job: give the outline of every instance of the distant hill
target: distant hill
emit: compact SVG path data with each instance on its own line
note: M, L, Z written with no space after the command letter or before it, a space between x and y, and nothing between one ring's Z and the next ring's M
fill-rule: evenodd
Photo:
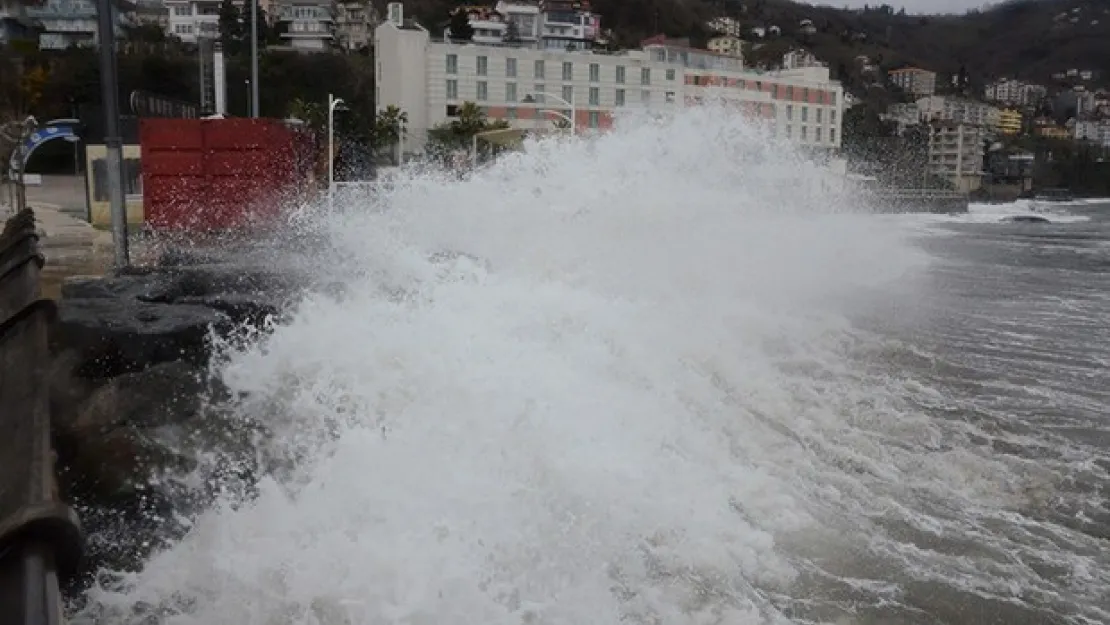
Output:
M848 10L781 0L593 0L592 7L603 15L603 26L614 30L620 43L633 48L643 38L657 33L689 37L700 46L711 35L704 23L712 17L730 16L742 23L745 39L761 45L754 57L773 56L798 45L808 48L852 83L856 73L854 58L866 54L884 70L912 64L946 75L956 74L964 66L974 87L1000 77L1013 77L1049 84L1053 73L1072 69L1102 70L1102 85L1110 81L1110 2L1106 0L1014 0L963 15L916 16L904 14L882 4L866 10ZM448 11L459 3L448 0L408 0L406 10L427 25L443 24ZM762 40L751 38L747 30L774 25L782 30L781 36ZM808 18L818 32L805 35L798 23Z

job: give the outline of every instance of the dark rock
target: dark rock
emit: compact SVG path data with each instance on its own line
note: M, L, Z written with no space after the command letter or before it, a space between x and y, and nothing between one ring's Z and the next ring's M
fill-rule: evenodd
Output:
M69 413L68 417L56 415L55 425L58 429L88 435L94 435L126 425L144 429L187 422L202 412L211 385L206 372L181 361L156 364L140 372L126 374L113 378L92 392L79 410Z
M187 296L180 299L177 303L185 304L200 305L219 311L227 315L235 325L249 325L255 327L260 327L269 319L278 319L286 305L287 300L280 294L251 294L230 293L206 296Z
M183 303L186 298L210 298L218 296L244 298L256 297L270 299L289 297L303 285L304 280L288 273L269 269L249 268L236 265L212 264L165 268L152 272L135 272L104 278L76 278L67 280L62 289L62 298L87 299L128 298L150 303Z
M82 501L95 501L99 506L127 502L138 494L149 490L153 477L165 471L187 471L194 466L195 462L160 442L151 432L127 424L107 431L96 433L78 430L60 431L54 436L60 466L65 467L60 478L66 495Z
M1052 223L1046 218L1041 216L1031 215L1018 215L1016 216L1010 216L1003 219L1002 221L1009 223Z
M176 276L165 274L129 274L111 277L73 277L65 279L61 288L62 299L132 299L153 303L169 301L179 288Z
M209 355L208 337L211 331L228 332L232 325L226 314L201 305L175 305L159 304L123 299L90 298L61 300L55 342L77 352L81 360L74 373L85 378L104 378L142 370L154 364L181 360L199 367L207 362Z

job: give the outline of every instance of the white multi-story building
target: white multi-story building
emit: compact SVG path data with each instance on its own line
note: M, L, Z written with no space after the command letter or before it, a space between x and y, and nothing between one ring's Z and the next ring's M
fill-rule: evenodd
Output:
M706 25L710 30L721 35L730 36L739 38L743 29L742 25L737 19L730 17L717 17L708 21Z
M983 127L947 121L938 121L930 124L929 147L929 172L948 179L958 191L969 192L979 189L982 185L986 133Z
M890 81L908 93L915 96L932 96L936 90L936 73L918 68L910 67L889 71L889 77Z
M808 67L825 67L826 64L817 59L815 55L808 51L803 49L797 49L789 51L783 56L782 65L784 69L796 69Z
M510 2L502 0L495 5L495 9L503 18L506 23L506 34L513 33L519 40L519 44L528 47L537 47L540 43L542 16L539 5L525 2Z
M45 50L62 50L72 47L91 47L96 45L98 40L97 8L95 0L47 0L42 3L33 3L26 7L26 15L37 27L39 48ZM135 16L128 10L134 8L130 3L111 2L117 36L122 36L122 26L133 23Z
M406 148L417 152L424 146L428 129L452 119L465 101L480 105L490 118L507 120L513 127L525 129L550 128L556 119L573 119L576 128L601 131L612 126L614 112L621 107L644 107L656 110L674 110L718 97L734 101L753 114L775 122L780 133L811 147L834 150L840 146L844 91L823 66L763 73L745 71L740 59L703 50L657 43L645 45L643 49L612 54L499 45L462 44L433 40L425 29L405 19L399 3L392 3L388 19L375 30L376 103L380 110L393 105L405 111L408 117Z
M721 35L709 39L707 43L707 47L710 51L729 56L742 59L743 53L744 41L737 36L729 35Z
M995 107L984 103L961 98L938 96L931 96L916 100L916 106L923 121L949 121L957 123L994 128L999 127L1001 120L1001 110Z
M273 5L273 9L276 13L275 20L281 27L282 44L292 49L310 52L327 50L335 44L335 17L332 3L326 0L276 0Z
M1013 106L1025 107L1034 106L1041 102L1047 95L1047 89L1043 86L1010 79L1002 79L985 87L984 98L989 101L1002 103Z
M1075 140L1092 142L1104 148L1110 148L1110 120L1105 119L1103 120L1094 120L1080 121L1076 122L1074 129Z
M555 50L569 50L590 49L601 36L600 16L592 12L586 0L543 0L534 4L518 1L503 1L492 7L461 7L457 10L467 12L469 24L474 31L471 43L493 45L503 43L511 43L519 47L531 47Z
M187 43L196 43L199 37L217 38L219 33L219 12L221 0L163 0L168 12L168 19L167 26L169 34L178 38ZM243 4L240 0L235 4L241 9Z
M359 1L348 1L335 4L335 30L336 42L340 48L350 51L358 50L371 45L373 40L373 29L380 20L374 7L371 3Z

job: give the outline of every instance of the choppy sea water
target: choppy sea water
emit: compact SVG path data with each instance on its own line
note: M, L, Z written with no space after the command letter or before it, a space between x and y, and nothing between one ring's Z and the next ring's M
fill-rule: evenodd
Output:
M850 194L831 191L822 172L760 129L708 108L665 119L623 121L616 132L593 142L547 142L463 181L416 172L386 196L305 216L324 241L320 266L343 291L308 295L292 321L245 348L230 349L220 367L244 422L262 420L271 431L261 450L275 468L248 498L232 494L187 522L192 528L136 571L105 574L74 617L75 623L568 624L652 623L1021 624L1110 622L1108 391L1110 224L1103 204L1068 204L1052 224L1002 224L998 217L1033 206L980 207L962 217L869 216Z

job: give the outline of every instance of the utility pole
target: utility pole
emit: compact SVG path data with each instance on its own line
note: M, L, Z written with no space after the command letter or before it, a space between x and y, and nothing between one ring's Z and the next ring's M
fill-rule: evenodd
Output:
M107 175L112 230L115 249L115 263L117 270L127 268L129 264L127 217L122 184L122 143L119 127L119 114L117 65L112 6L112 0L98 0L98 19L99 57L103 105L105 118L105 136Z
M251 43L251 117L255 118L259 117L259 88L258 65L258 24L257 20L258 4L259 0L251 0L251 35L250 39Z

